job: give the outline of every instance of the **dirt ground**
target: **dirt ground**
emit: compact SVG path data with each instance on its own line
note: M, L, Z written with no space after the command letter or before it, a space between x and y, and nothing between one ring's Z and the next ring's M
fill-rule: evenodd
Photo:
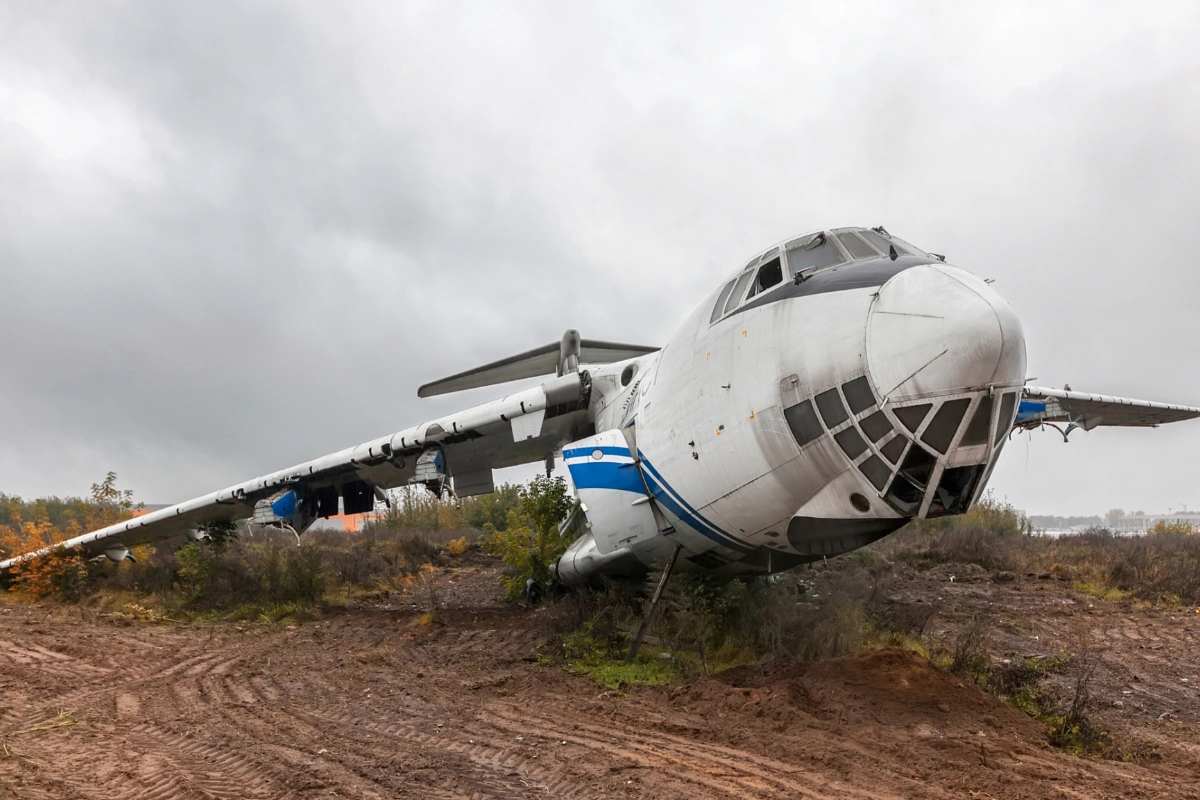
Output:
M1196 798L1200 789L1200 615L1193 609L1147 610L1091 599L1052 579L1021 575L1010 581L932 572L891 587L898 600L937 603L928 633L949 638L963 621L983 613L992 620L995 651L1026 655L1086 651L1101 660L1094 682L1104 725L1151 753L1138 764L1079 758L1051 749L1042 725L999 700L901 650L877 650L810 665L779 662L659 688L633 687L625 696L535 662L541 614L500 604L497 563L477 555L441 576L446 625L414 626L421 609L403 602L355 609L296 626L220 623L181 625L114 620L82 608L0 602L0 798L537 798L548 797L761 798Z

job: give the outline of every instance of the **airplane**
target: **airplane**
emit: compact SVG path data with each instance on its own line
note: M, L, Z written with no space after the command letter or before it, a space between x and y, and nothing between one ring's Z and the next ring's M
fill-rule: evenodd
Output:
M372 511L392 488L421 484L436 494L464 497L492 492L495 469L563 458L577 502L560 530L574 539L554 570L558 583L573 587L602 576L641 577L665 561L663 583L674 566L732 576L771 574L852 551L886 536L910 521L964 513L978 501L1011 432L1053 426L1064 436L1102 426L1150 427L1200 416L1198 408L1026 385L1026 343L1019 318L988 282L879 228L848 227L808 233L765 248L721 282L660 348L590 340L569 329L559 341L421 386L420 398L550 375L538 386L1 562L0 573L38 556L66 551L123 562L133 546L185 533L197 538L202 524L248 520L300 534L321 517Z

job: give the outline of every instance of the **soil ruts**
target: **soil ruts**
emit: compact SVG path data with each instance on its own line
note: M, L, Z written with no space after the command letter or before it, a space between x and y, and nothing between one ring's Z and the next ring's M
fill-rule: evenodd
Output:
M1138 764L1074 757L1048 747L1041 723L904 650L884 649L813 664L775 662L663 687L607 691L590 681L536 663L545 614L500 604L498 564L475 555L439 577L445 624L421 627L412 600L365 606L294 626L239 623L180 625L121 621L75 606L0 604L0 798L606 798L1011 798L1194 797L1200 782L1199 616L1190 610L1147 610L1090 599L1053 580L954 581L933 572L893 586L900 600L940 603L928 629L935 640L950 641L963 621L986 613L993 626L994 653L1084 652L1101 661L1093 682L1099 721L1150 754Z

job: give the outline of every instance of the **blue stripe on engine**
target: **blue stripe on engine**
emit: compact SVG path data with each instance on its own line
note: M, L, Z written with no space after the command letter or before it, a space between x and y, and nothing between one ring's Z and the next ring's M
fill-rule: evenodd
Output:
M1027 401L1023 400L1019 404L1015 424L1019 424L1031 418L1039 415L1045 413L1046 407L1046 402Z
M578 448L571 450L564 450L563 455L564 459L582 457L591 457L595 450L599 450L605 455L614 455L623 456L631 458L631 454L626 447L610 446L601 446L590 448Z
M617 462L592 460L588 462L584 462L567 465L576 489L604 489L631 492L644 496L644 488L635 468L629 463L622 464Z

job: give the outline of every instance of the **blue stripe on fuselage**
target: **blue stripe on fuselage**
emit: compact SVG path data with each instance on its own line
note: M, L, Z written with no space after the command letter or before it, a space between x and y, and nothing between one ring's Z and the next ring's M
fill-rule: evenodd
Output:
M680 517L688 521L689 525L725 545L746 552L753 550L711 522L690 505L678 491L674 490L653 465L645 458L644 453L640 453L644 465L650 474L649 481L652 485L652 492L656 482L661 485L661 490L654 493L658 499Z
M630 457L628 449L617 447L581 448L563 453L566 458L588 455L589 460L566 463L577 489L604 489L628 492L644 496L645 492L641 479L631 461L619 462L590 458L590 454L596 449L603 451L607 455ZM643 452L642 463L646 470L646 483L655 500L685 524L721 545L747 553L751 549L709 521L693 508L669 484L645 457Z

